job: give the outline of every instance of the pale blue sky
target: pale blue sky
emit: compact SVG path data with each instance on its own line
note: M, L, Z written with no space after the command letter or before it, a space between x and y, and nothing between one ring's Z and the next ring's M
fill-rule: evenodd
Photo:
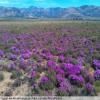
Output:
M100 0L0 0L0 6L8 6L12 7L10 6L19 7L25 7L34 6L47 8L48 7L69 7L74 6L89 5L95 5L100 6Z

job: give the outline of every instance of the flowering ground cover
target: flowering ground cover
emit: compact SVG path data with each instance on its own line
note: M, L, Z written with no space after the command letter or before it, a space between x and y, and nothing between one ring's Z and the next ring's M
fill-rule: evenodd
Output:
M98 95L100 86L100 23L98 22L62 22L64 21L58 22L60 21L50 22L47 21L43 22L20 22L11 22L5 23L7 22L1 22L0 27L0 33L1 31L0 38L0 88L2 87L2 83L5 83L5 80L9 79L9 80L4 87L0 93L0 95L11 96L13 95L18 96L16 95L33 96L37 95L40 96L74 96L94 96ZM6 74L8 75L9 72L9 78L5 78ZM21 93L23 87L24 91L22 92Z

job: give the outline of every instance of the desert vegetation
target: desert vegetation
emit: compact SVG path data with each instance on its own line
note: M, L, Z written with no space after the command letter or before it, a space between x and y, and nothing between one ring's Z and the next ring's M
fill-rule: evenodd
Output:
M31 20L27 21L0 21L0 95L3 96L94 96L99 95L100 89L100 22L98 21L38 21Z

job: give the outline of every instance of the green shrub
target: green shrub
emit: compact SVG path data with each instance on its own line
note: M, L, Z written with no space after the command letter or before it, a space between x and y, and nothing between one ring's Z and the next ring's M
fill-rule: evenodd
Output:
M3 81L4 80L4 76L2 72L0 72L0 81Z
M49 83L43 83L45 84L41 83L39 85L40 89L45 90L53 90L54 88L54 84L51 82L47 82Z
M22 72L20 71L13 71L11 77L9 78L13 79L20 78L22 76Z
M56 92L56 95L59 96L69 96L69 93L65 91L61 91L59 88Z
M95 83L95 87L96 86L100 87L100 81L96 81Z

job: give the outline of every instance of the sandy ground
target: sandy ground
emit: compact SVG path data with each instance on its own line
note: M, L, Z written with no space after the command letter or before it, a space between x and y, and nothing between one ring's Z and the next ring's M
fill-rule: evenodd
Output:
M24 84L19 87L17 87L13 93L13 96L24 96L28 94L29 93L29 89L27 84Z
M13 89L12 87L11 87L14 82L14 80L10 79L11 73L3 71L5 72L3 72L4 76L4 80L0 82L0 96L4 96L5 92L10 89L12 88L13 92L12 95L15 96L23 96L27 95L28 92L29 94L29 90L30 90L28 86L28 84L22 84L22 85L18 87Z
M14 81L10 79L11 73L7 72L3 72L4 76L4 80L0 82L0 95L4 94L4 93L9 87L13 82Z

